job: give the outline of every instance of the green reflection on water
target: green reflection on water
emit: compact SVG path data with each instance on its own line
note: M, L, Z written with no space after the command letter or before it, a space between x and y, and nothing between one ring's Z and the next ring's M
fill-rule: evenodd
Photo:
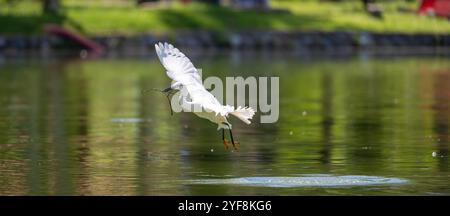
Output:
M0 194L86 194L162 195L171 194L191 195L210 194L282 194L286 195L305 194L450 194L448 151L450 139L450 62L443 57L397 58L304 59L300 56L235 55L193 57L197 67L203 68L203 76L280 76L280 118L276 124L253 124L248 126L233 119L235 137L242 142L240 152L225 152L215 125L188 113L170 115L167 102L163 95L153 92L143 94L142 90L166 87L169 81L157 59L108 59L85 61L47 61L25 60L0 64ZM353 188L272 188L231 185L185 185L182 180L271 176L293 177L306 174L359 175L394 177L407 179L412 182L406 185L372 186Z

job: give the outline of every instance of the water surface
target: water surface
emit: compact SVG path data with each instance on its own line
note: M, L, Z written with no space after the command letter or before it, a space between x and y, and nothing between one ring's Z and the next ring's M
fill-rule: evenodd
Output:
M44 61L37 59L2 60L0 66L0 194L5 195L290 195L450 195L449 149L450 135L450 62L448 57L431 56L411 57L386 57L358 56L346 58L233 53L210 56L192 55L195 66L203 68L203 76L280 76L280 119L274 124L253 124L248 126L232 118L235 138L241 142L240 152L225 150L216 125L189 113L170 115L165 97L156 93L142 94L142 90L165 87L169 82L159 62L153 57L100 59L87 61L54 59ZM314 185L291 185L287 187L273 187L259 183L263 180L298 180L306 176L330 176L334 178L341 176L365 176L369 178L400 179L405 181L386 184L338 185L328 187ZM255 184L232 184L229 179L257 179ZM215 181L221 184L193 184L192 181L201 182Z

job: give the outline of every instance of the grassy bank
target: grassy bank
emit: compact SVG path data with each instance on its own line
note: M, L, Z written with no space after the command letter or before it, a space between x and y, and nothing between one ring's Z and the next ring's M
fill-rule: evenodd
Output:
M136 8L132 1L111 1L113 5L106 1L64 0L61 15L42 15L38 1L20 1L11 7L1 0L0 13L0 34L38 34L46 22L57 23L87 34L96 35L116 33L121 34L136 34L148 32L158 32L165 33L180 30L192 30L201 29L222 31L229 30L281 30L285 31L304 30L319 30L324 31L347 30L360 30L376 32L390 32L413 33L421 32L430 33L450 33L450 22L446 19L422 16L418 16L411 12L400 12L398 8L414 10L418 7L416 2L393 1L380 3L384 10L383 19L372 18L363 11L360 1L344 1L340 3L308 1L271 1L272 8L283 9L287 11L274 13L270 12L263 13L254 11L237 11L222 7L213 6L197 3L187 5L175 4L168 6L161 5L153 8Z

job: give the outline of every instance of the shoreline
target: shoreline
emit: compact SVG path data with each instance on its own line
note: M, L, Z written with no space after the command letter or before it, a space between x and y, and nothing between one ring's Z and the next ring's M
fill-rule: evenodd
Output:
M211 31L184 31L170 34L146 34L131 36L116 35L106 36L94 36L89 38L104 47L106 56L110 53L117 53L121 54L132 53L144 55L154 51L154 44L160 41L168 41L179 47L187 49L214 50L248 50L252 51L267 50L300 53L307 53L316 52L331 53L336 52L353 53L361 51L390 51L397 52L403 50L436 50L446 53L450 51L450 34L436 34L418 33L414 34L402 33L383 33L336 31L332 32L310 31L287 32L275 31L236 31L224 33ZM79 51L83 49L71 42L54 35L14 36L6 36L0 35L0 55L5 55L30 51L41 53L64 51Z

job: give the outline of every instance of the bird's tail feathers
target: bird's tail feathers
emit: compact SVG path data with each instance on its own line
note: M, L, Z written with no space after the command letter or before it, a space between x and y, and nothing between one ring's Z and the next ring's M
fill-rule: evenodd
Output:
M252 119L252 118L255 113L255 111L250 107L243 107L243 108L239 106L238 108L231 112L229 113L231 114L238 118L247 124L251 124L250 119Z

